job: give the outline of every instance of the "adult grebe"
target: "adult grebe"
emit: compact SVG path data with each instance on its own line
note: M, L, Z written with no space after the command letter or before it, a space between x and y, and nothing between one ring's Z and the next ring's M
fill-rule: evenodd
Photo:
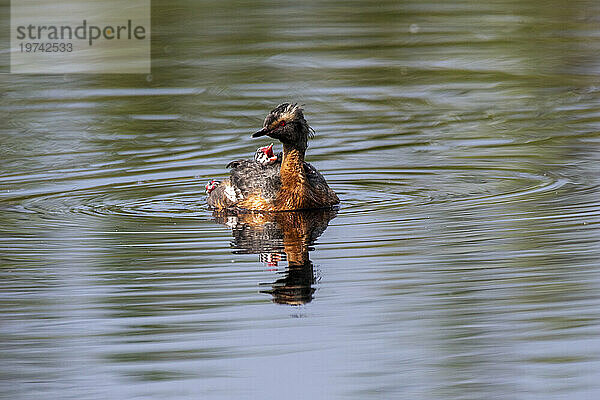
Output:
M264 120L263 129L253 134L252 137L269 136L283 143L283 156L274 155L271 146L258 149L254 160L240 160L229 163L227 167L231 168L230 177L222 182L211 181L207 185L207 202L210 207L216 210L235 209L253 211L286 211L322 208L329 208L339 203L339 199L321 174L311 165L304 160L309 138L313 131L304 118L302 108L296 104L282 103L271 111Z

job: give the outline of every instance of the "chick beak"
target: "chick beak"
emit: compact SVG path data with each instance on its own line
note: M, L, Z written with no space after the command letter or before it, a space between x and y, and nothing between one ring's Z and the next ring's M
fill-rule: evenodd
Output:
M268 128L264 128L259 131L254 133L254 134L250 137L255 138L267 135L269 133L269 129Z
M273 143L270 144L270 145L263 148L263 151L266 156L270 158L271 158L274 156L273 147Z

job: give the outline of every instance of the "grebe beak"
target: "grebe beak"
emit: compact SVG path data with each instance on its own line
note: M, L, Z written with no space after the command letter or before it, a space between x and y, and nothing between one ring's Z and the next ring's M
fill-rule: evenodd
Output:
M259 131L254 133L254 134L250 137L255 138L267 135L269 133L269 129L268 128L264 128Z

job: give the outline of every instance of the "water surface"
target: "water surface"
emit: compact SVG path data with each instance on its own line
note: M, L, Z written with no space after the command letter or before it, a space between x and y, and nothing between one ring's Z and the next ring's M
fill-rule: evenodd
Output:
M600 7L596 1L440 2L152 2L153 66L152 75L3 75L0 79L0 259L0 397L15 399L190 399L307 399L592 399L600 393L600 196ZM271 107L287 99L305 104L305 116L316 132L307 155L343 200L339 212L323 216L221 218L204 206L204 185L209 178L225 176L228 161L249 157L265 140L250 139Z

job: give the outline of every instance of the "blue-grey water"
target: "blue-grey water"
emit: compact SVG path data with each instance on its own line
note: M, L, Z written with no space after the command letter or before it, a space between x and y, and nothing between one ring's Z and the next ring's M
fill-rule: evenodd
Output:
M152 2L152 75L0 75L0 398L15 399L597 399L600 394L600 5L597 1L465 1L301 2ZM204 184L211 178L224 177L228 161L249 157L268 140L250 139L267 112L282 100L305 103L305 116L316 132L306 158L322 172L343 201L336 215L215 217L204 205Z

